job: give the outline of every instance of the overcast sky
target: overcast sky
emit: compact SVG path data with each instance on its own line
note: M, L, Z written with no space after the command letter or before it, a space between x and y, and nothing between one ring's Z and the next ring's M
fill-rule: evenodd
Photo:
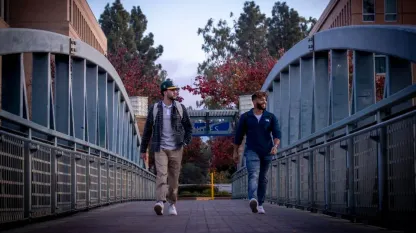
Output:
M197 35L197 29L206 25L207 20L212 17L214 20L225 19L229 19L230 12L234 13L235 17L239 17L245 1L239 0L212 0L208 1L194 0L122 0L121 2L126 10L130 12L133 6L140 6L148 21L146 34L150 32L154 34L155 45L163 44L164 50L163 55L157 60L168 73L168 77L174 80L175 83L180 86L189 85L193 83L196 73L198 64L205 60L205 55L201 48L203 41L202 37ZM301 16L307 17L311 16L318 19L330 0L286 0L288 6L298 11ZM87 0L95 16L98 20L107 3L113 4L114 0ZM260 6L260 10L269 17L275 1L267 0L257 0L256 3ZM195 99L201 100L199 96L193 96L187 92L181 90L181 95L185 98L184 104L196 108Z

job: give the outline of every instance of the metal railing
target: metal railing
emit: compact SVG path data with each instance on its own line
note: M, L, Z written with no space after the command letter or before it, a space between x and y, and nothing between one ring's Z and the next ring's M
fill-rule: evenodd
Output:
M273 203L357 219L364 219L384 224L409 225L416 215L416 109L412 98L416 97L416 86L412 81L411 67L416 60L416 47L407 42L416 38L416 28L395 26L355 26L324 31L304 40L290 49L274 67L262 89L269 92L269 110L276 114L280 121L282 132L282 146L273 160L268 179L267 200ZM383 99L375 102L375 78L373 53L381 53L386 55L387 64ZM233 198L247 198L247 168L240 168L233 176ZM353 57L352 91L348 90L348 49L354 50ZM398 41L405 44L398 45ZM280 101L285 98L289 101Z
M66 213L117 202L135 200L154 200L155 175L144 169L144 163L139 157L140 137L128 96L120 78L108 59L86 43L58 34L39 30L10 28L0 30L0 75L1 79L0 142L0 224L14 223L18 221Z

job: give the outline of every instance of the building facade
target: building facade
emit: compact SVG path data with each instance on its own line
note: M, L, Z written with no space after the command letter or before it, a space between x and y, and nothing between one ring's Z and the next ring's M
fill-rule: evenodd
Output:
M36 0L36 4L31 0L0 0L0 28L26 28L44 30L53 32L69 36L75 39L79 39L85 42L103 54L107 54L107 39L88 4L87 0Z
M362 25L387 24L416 25L416 0L330 0L328 5L312 30L311 30L310 35L314 34L317 32L336 27L355 25Z

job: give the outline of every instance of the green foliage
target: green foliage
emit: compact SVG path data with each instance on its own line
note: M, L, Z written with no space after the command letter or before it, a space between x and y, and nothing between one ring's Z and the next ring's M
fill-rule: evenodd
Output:
M207 59L198 66L198 73L208 77L212 74L211 70L221 61L223 61L230 57L234 57L238 54L248 57L254 61L257 55L261 53L264 48L268 48L269 54L277 58L281 55L280 50L286 51L302 39L306 37L317 20L311 17L307 19L299 15L297 11L287 5L286 2L276 2L271 10L272 18L266 18L265 14L261 12L259 6L253 1L246 1L243 6L243 11L238 18L232 20L232 24L230 27L227 20L220 19L216 24L212 18L208 20L204 28L198 28L197 35L202 35L204 42L202 49L207 55ZM230 18L234 15L231 11Z
M142 69L143 75L152 76L158 75L162 79L166 78L166 71L162 70L161 64L155 64L155 61L163 54L163 46L161 45L154 47L154 36L151 32L147 35L143 35L146 30L148 21L146 17L139 6L133 6L131 13L125 10L120 0L115 0L111 5L108 3L100 17L99 22L103 31L107 38L108 42L108 53L115 53L121 48L125 48L129 51L125 56L126 62L137 55L140 57L140 61L143 65Z
M223 183L221 184L227 183L231 183L231 175L234 171L233 172L233 168L228 168L227 170L216 172L214 176L214 183ZM231 169L231 173L230 171Z
M267 19L267 25L268 29L267 38L267 44L269 52L272 56L279 57L279 50L287 51L293 46L308 35L310 31L316 22L316 20L310 16L308 20L303 17L299 16L298 12L292 8L290 8L285 2L277 1L273 7L272 12L272 17Z
M185 194L188 193L210 193L211 191L211 185L207 184L201 184L199 185L194 185L180 186L178 189L178 194L181 194L185 192ZM214 187L214 193L218 192L218 188L216 187ZM207 190L209 191L206 191Z
M193 185L191 186L180 186L178 192L178 196L181 197L211 197L211 185ZM225 191L219 191L217 187L214 187L214 196L217 197L230 197L231 195L229 192Z
M204 174L201 168L197 166L193 163L187 163L182 166L182 168L181 173L179 179L179 183L184 184L201 184L206 183L207 179L207 178Z
M191 143L185 147L182 160L182 168L180 178L180 184L195 184L206 183L208 180L208 173L210 164L210 160L211 154L210 154L208 146L204 143L200 137L193 137Z
M254 61L261 53L266 46L266 36L267 32L266 21L266 16L260 10L259 6L254 3L256 2L253 1L249 2L244 2L243 13L241 13L237 23L235 24L236 43L240 52L242 56L248 57Z

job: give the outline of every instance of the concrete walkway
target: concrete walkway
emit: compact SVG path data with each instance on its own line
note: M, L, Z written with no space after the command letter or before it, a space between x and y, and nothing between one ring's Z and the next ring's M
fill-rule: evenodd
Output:
M177 205L178 216L157 216L153 210L153 202L131 202L112 205L100 208L51 221L33 224L20 228L13 229L5 232L10 233L27 233L31 232L42 233L124 233L128 232L141 233L180 233L185 232L194 233L217 232L263 232L284 233L288 232L331 233L343 233L398 232L396 231L388 231L377 227L352 223L348 221L319 214L269 204L265 204L266 215L255 214L251 213L246 200L217 200L213 201L179 201ZM167 214L167 205L165 205L165 214Z

